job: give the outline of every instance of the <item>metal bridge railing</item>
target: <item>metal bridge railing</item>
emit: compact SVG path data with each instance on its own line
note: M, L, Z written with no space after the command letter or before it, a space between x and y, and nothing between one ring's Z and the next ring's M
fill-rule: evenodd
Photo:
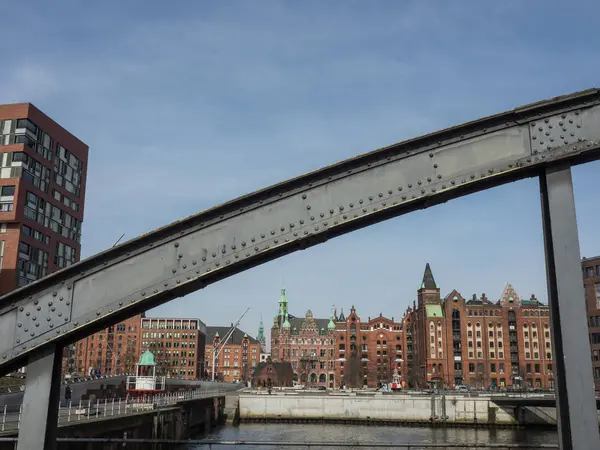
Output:
M386 448L391 449L414 450L450 449L455 450L461 449L466 450L478 449L501 450L524 449L532 450L551 449L559 449L558 445L550 444L499 443L476 444L416 443L351 442L305 442L283 441L229 441L207 440L165 440L94 438L58 438L57 443L75 443L88 444L88 448L94 448L93 443L101 446L111 444L120 444L120 448L150 448L145 446L151 444L153 449L170 449L174 446L187 445L194 449L217 449L221 447L264 448L296 448L301 449L342 448ZM0 442L16 442L16 438L0 438Z
M97 400L80 401L74 404L70 402L66 405L59 405L58 421L59 425L67 423L99 419L108 417L139 413L172 406L180 402L205 398L211 398L224 395L229 391L225 390L204 390L199 389L191 391L174 392L134 398L128 397ZM0 421L0 432L11 432L18 431L21 427L21 421L23 408L20 404L17 410L11 411L5 404Z

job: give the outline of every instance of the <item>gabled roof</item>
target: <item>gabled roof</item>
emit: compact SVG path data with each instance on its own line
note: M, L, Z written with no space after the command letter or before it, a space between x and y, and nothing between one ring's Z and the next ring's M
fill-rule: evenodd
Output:
M291 363L287 362L277 362L268 361L264 362L260 362L255 368L253 375L255 377L259 376L262 370L266 367L273 367L274 371L275 371L278 378L285 378L288 374L292 379L293 375L293 369Z
M231 328L231 326L208 326L207 329L206 345L212 345L215 337L216 333L218 333L221 340L227 335ZM232 336L228 342L228 344L241 345L243 339L246 334L245 332L238 328L236 328ZM256 339L248 335L249 343L260 343Z

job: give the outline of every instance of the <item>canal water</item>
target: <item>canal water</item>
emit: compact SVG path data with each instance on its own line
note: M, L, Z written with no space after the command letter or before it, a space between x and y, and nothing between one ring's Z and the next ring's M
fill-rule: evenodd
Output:
M337 447L321 447L317 445L322 442L343 442L347 446L339 448L348 448L351 443L376 443L445 444L519 444L523 445L552 444L556 445L558 441L557 430L532 428L524 429L505 429L443 428L351 425L307 424L243 424L239 427L226 427L215 430L204 439L214 440L237 441L300 442L313 445L311 449L331 449ZM290 449L296 447L270 446L241 446L235 448L239 450L254 449ZM233 450L234 446L220 445L212 447L216 450ZM197 445L188 447L195 450L207 449L208 446Z

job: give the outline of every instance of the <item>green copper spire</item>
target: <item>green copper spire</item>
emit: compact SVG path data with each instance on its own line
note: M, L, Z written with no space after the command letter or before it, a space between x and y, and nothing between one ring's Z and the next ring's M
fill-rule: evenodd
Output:
M335 329L335 325L334 321L335 315L335 307L336 306L332 305L329 323L328 324L328 329L330 330Z
M288 329L291 328L291 324L290 324L287 312L285 314L285 319L283 323L283 327L284 329Z
M259 324L257 337L255 338L262 344L263 344L265 340L264 333L264 327L262 317L261 320Z

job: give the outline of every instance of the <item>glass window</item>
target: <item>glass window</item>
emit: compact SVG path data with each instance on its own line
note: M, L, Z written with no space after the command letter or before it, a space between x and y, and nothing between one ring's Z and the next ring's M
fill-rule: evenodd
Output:
M14 196L15 190L15 186L13 185L9 185L5 186L2 186L1 189L1 196Z

